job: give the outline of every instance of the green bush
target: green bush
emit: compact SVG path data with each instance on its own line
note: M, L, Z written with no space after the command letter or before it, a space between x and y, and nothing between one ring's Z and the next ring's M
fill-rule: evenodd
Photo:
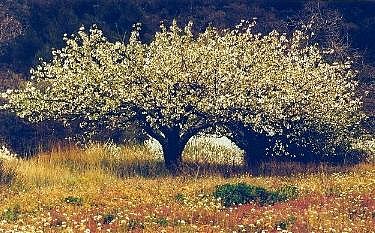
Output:
M298 195L298 189L293 186L289 186L283 187L275 191L269 191L264 188L243 183L236 184L226 184L217 186L213 194L214 197L221 200L225 207L241 204L245 204L254 201L262 205L271 204L296 198Z
M164 217L162 217L158 219L157 218L156 223L159 224L161 226L166 227L168 224L168 220Z
M252 201L258 201L262 202L266 200L267 198L267 193L266 189L260 187L244 184L246 183L241 183L237 184L227 184L221 185L216 187L216 189L213 194L215 198L219 198L223 202L224 206L228 206L248 203Z

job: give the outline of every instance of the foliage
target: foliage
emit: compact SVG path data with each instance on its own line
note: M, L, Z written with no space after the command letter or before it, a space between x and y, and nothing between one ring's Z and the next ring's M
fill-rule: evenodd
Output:
M71 33L82 24L89 25L97 22L111 38L118 40L130 34L129 27L136 22L141 22L145 25L143 33L146 40L150 40L160 21L171 22L173 18L177 18L182 22L193 20L198 23L197 30L203 30L210 23L219 28L233 27L239 20L257 17L261 23L257 27L257 32L266 33L274 29L287 31L290 25L302 20L306 21L313 17L322 21L316 23L318 29L329 29L323 32L323 37L329 36L328 40L341 40L355 48L359 48L363 51L369 49L365 55L372 60L374 47L370 41L373 41L374 3L369 1L365 2L356 1L343 3L334 1L326 2L310 2L288 1L280 4L273 1L244 1L236 2L225 0L220 1L200 0L181 0L177 2L163 1L157 1L99 0L95 2L84 0L67 1L55 0L42 1L38 0L4 0L10 7L11 14L24 21L26 32L24 37L12 45L5 59L10 63L16 63L18 69L27 70L33 64L37 63L37 58L48 56L50 48L58 48L62 46L59 39L63 33ZM335 29L343 24L346 26L349 38L335 37L329 35L342 32L333 32L331 25ZM332 13L342 14L341 22L337 23L337 15ZM319 15L314 15L315 8L322 8Z
M213 194L215 198L222 200L225 206L229 206L248 203L252 201L257 201L262 203L266 201L267 197L267 193L266 189L259 187L254 186L245 184L246 183L242 183L238 184L234 184L236 185L229 184L225 184L221 186L218 186Z
M290 186L283 187L275 191L269 191L264 188L246 184L244 183L239 183L237 184L226 184L217 186L213 194L215 198L217 198L223 202L224 206L232 206L240 204L245 204L249 203L253 201L257 202L261 204L274 204L274 203L288 200L298 198L298 190L296 187Z
M187 201L186 200L186 199L185 195L184 195L180 193L178 193L175 197L176 201L181 202Z
M7 160L12 160L16 159L16 155L11 152L5 145L0 145L0 161Z
M53 61L45 62L31 70L32 80L19 90L9 91L3 95L8 101L4 107L31 121L42 121L48 119L59 120L66 124L78 123L89 136L98 128L124 127L130 122L134 122L162 145L166 165L169 170L176 171L180 167L182 152L191 137L217 124L230 124L239 122L244 128L249 128L259 134L269 136L275 151L281 153L287 152L285 143L290 142L327 154L335 154L337 146L347 147L348 139L356 136L360 123L364 116L361 112L361 100L354 94L357 84L350 60L333 62L326 61L325 55L333 52L320 49L317 45L308 45L308 35L297 29L290 38L275 31L263 36L253 34L252 29L255 24L239 25L237 29L220 31L211 27L206 28L205 32L193 35L191 22L184 28L180 28L175 20L169 28L161 24L161 31L155 34L154 40L148 44L142 43L139 38L139 28L137 24L127 43L109 42L95 25L88 34L83 27L71 38L65 37L66 47L60 50L53 50ZM242 133L237 129L231 130L231 134Z
M50 149L52 143L55 143L63 140L67 132L67 130L62 125L55 122L47 121L40 123L32 123L24 119L19 118L17 115L1 111L0 114L0 137L3 142L13 151L20 157L26 157L32 155L41 150L46 150Z
M22 34L24 29L22 24L21 23L14 15L9 13L9 9L2 3L0 3L0 56L2 56L4 51L3 50L6 44L13 40Z
M161 143L166 157L172 159L170 167L176 166L180 159L183 148L189 139L199 131L209 126L206 118L202 117L201 108L205 107L202 103L207 102L211 95L208 91L212 89L211 81L215 78L215 71L207 69L205 62L213 62L213 52L218 49L209 46L215 38L210 38L208 32L195 39L191 32L191 24L181 31L175 21L169 30L162 26L162 31L156 35L155 39L150 45L142 44L138 39L138 29L134 31L128 44L108 42L100 30L93 27L87 35L82 28L75 37L66 40L67 45L64 49L53 51L54 59L49 63L44 62L33 71L32 81L27 83L23 91L19 91L9 94L9 106L22 117L35 121L41 121L45 119L61 120L66 124L78 121L81 127L86 129L87 133L93 133L92 127L119 127L133 120L149 134Z
M143 41L151 41L160 21L171 22L174 17L181 22L185 23L192 18L196 24L193 31L203 33L209 23L221 29L232 27L242 19L249 19L249 17L255 17L259 19L254 31L266 34L274 29L291 34L295 28L289 26L299 23L314 22L311 29L314 33L311 39L319 42L322 47L331 47L339 52L331 56L339 56L345 60L348 46L355 48L360 48L360 54L374 61L373 54L374 46L369 42L373 41L374 3L352 2L343 4L338 2L315 2L311 3L295 2L287 2L280 4L270 1L247 1L234 2L230 1L184 0L174 3L167 1L133 1L113 0L107 1L101 0L93 2L85 0L68 1L54 0L4 0L0 6L0 19L6 19L4 30L0 30L8 35L6 51L0 60L12 69L24 73L24 78L29 78L25 74L31 66L38 64L38 57L51 58L50 52L52 48L60 48L64 46L60 38L64 33L71 34L82 24L89 25L97 22L111 41L123 41L129 38L131 25L135 22L142 22L144 26L141 33ZM372 75L363 71L363 66L359 71L366 76L360 80L366 79L370 84ZM371 111L371 101L368 100L367 109ZM13 130L8 133L17 134ZM356 52L350 56L357 56ZM346 51L340 52L343 47Z
M130 26L136 22L142 22L145 26L143 32L145 41L151 40L161 21L171 22L173 18L177 18L186 23L190 18L199 23L198 30L203 30L210 23L222 27L232 26L241 19L249 16L261 18L263 22L270 22L271 26L265 23L259 28L264 30L276 25L286 25L278 21L283 13L294 7L287 6L279 13L271 6L261 3L248 4L227 2L192 1L184 0L175 3L160 1L99 0L95 2L84 0L67 1L55 0L42 1L38 0L5 0L9 6L11 13L15 15L25 23L25 35L10 46L3 60L13 65L19 70L25 71L38 62L38 57L47 57L51 48L59 48L63 46L59 39L64 33L71 34L82 24L89 25L96 23L100 25L111 40L122 40L130 35Z
M358 150L365 154L366 158L369 162L371 162L375 161L375 138L370 135L365 135L353 142L353 145L354 149Z
M294 186L284 186L274 191L270 191L268 196L267 201L268 203L273 204L277 202L281 202L289 200L292 200L297 198L299 194L298 188Z
M238 30L226 34L223 38L227 44L233 43L231 52L225 55L229 65L220 68L231 75L223 77L218 92L217 105L221 107L219 114L221 118L227 117L227 125L232 134L232 138L237 139L236 134L243 135L242 141L251 140L258 134L267 136L271 146L270 150L275 154L288 154L288 144L293 143L313 151L319 151L322 155L335 154L338 146L348 148L348 139L358 136L360 125L365 116L361 111L361 99L355 93L357 82L355 78L356 72L351 66L351 60L330 62L325 59L326 54L331 54L333 50L325 50L314 44L309 44L309 35L297 29L290 38L275 31L263 36L251 34L254 23L243 27L239 25ZM242 131L251 130L255 135L249 137ZM241 145L241 140L236 140L240 147L247 147ZM246 146L251 148L252 144Z

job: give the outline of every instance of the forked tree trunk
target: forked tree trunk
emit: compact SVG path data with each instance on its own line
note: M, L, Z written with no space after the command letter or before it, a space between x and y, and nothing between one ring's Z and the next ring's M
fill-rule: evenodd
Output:
M164 158L164 162L166 167L173 175L177 175L181 172L182 160L182 154L185 147L190 138L195 135L200 131L205 129L209 127L210 125L204 122L199 124L196 126L189 129L182 133L181 125L176 123L174 126L160 126L155 128L151 125L147 119L147 115L145 115L141 109L135 108L140 125L147 133L161 144Z

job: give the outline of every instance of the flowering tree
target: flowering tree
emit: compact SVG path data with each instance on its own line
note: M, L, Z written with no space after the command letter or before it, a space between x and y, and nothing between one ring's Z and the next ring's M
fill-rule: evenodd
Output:
M272 146L283 152L289 141L306 148L319 149L322 137L311 137L312 133L318 132L320 136L324 135L324 145L338 145L350 136L361 120L360 101L354 94L356 84L350 62L340 63L325 62L324 52L316 45L309 45L307 36L297 30L290 39L275 32L265 36L255 35L251 32L252 26L222 31L209 27L204 32L194 36L191 24L181 29L175 21L168 29L164 25L148 45L139 41L139 24L133 31L128 43L110 43L95 26L88 34L82 27L76 36L66 39L66 48L53 51L53 61L43 63L31 71L32 79L22 89L8 92L5 96L8 102L5 107L33 121L52 119L61 120L65 123L77 122L89 132L99 125L112 127L134 122L162 145L166 167L173 172L178 172L182 159L182 151L190 138L200 132L219 124L229 131L229 135L246 153L246 161L256 166L266 153L266 149ZM325 149L329 154L331 146Z
M289 152L313 151L321 153L336 154L338 145L342 146L350 141L364 116L361 112L361 100L354 95L357 84L355 80L356 72L352 69L350 60L343 62L329 62L324 58L333 51L321 50L317 44L308 44L308 36L300 31L295 31L290 38L274 31L267 35L255 35L251 32L252 24L247 27L240 26L235 30L227 34L223 40L233 48L230 55L224 59L230 64L236 64L227 66L228 71L231 75L225 76L227 84L231 86L220 92L217 105L221 108L218 112L221 116L226 116L224 123L225 128L229 130L229 135L245 153L246 161L250 164L257 166L267 152L287 154ZM288 150L288 146L293 147Z
M139 39L139 25L133 32L127 44L108 42L100 30L93 27L88 35L82 27L76 36L65 38L67 44L65 48L53 51L53 61L43 63L31 71L32 76L30 81L22 89L7 93L8 104L4 107L14 110L20 117L25 117L33 121L41 121L45 119L51 119L61 120L65 123L78 122L89 132L99 124L109 127L122 125L128 122L135 122L162 145L166 167L173 171L178 171L181 161L182 151L190 138L199 132L210 127L211 123L205 113L207 108L213 108L213 84L216 77L216 64L218 56L214 55L219 49L215 44L219 36L209 29L195 38L192 34L190 24L183 29L174 22L170 28L161 25L161 30L150 44L143 44Z

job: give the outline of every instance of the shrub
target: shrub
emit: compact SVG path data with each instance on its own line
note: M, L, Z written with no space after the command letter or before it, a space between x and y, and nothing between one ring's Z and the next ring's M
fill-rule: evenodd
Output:
M16 155L11 152L5 145L0 145L0 160L12 160L16 159Z
M375 137L371 137L371 136L366 135L361 138L357 140L352 143L352 147L356 150L360 152L365 155L365 159L369 162L374 162L375 160Z
M238 184L226 184L218 186L213 194L215 198L219 198L223 202L224 206L228 206L248 203L252 201L257 201L262 202L266 200L267 198L267 192L265 188L244 184L246 183L240 183Z
M233 205L244 204L254 201L258 203L263 205L268 204L274 204L274 203L296 198L298 195L298 189L293 186L289 186L283 187L275 191L269 191L264 188L243 183L236 184L226 184L217 186L213 194L215 198L220 199L224 206L228 207Z

